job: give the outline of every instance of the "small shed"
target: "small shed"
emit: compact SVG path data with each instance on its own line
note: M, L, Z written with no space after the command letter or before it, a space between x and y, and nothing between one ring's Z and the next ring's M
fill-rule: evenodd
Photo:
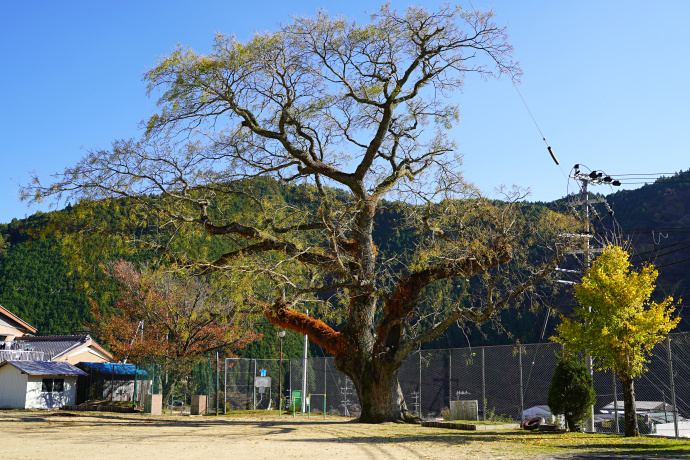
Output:
M88 374L73 365L65 362L23 361L5 361L0 364L0 408L19 408L56 409L66 405L76 404L77 378Z
M141 400L144 383L148 381L148 374L143 369L137 368L134 364L91 362L83 362L76 365L85 372L79 379L79 391L77 397L77 404L90 400L131 401L134 395L135 385L135 378L138 395L136 399Z

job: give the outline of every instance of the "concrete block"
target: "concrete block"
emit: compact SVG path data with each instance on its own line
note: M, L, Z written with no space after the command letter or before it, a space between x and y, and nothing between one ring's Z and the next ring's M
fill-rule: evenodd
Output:
M153 415L162 415L162 394L147 394L145 397L144 412Z
M207 395L193 395L191 402L190 415L201 415L206 414L207 404L206 405Z
M457 401L450 401L450 416L451 420L465 420L478 421L478 400L459 400Z

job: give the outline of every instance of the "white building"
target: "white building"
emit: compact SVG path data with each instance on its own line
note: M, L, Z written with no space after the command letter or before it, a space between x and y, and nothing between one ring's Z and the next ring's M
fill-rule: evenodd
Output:
M76 404L76 390L77 376L89 375L71 364L64 362L25 361L5 361L0 364L0 408L21 408L56 409L66 405Z

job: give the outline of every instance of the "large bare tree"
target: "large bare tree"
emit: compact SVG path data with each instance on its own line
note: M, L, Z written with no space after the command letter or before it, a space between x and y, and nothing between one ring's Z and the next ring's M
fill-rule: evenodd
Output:
M450 5L431 12L417 6L398 13L385 4L365 25L319 12L315 17L295 18L276 32L258 34L246 42L217 34L212 53L202 55L182 46L160 60L145 76L151 94L159 94L159 113L149 119L144 140L115 142L110 150L94 150L75 167L66 169L48 188L37 182L23 191L28 199L72 197L84 201L119 197L127 199L142 225L133 237L195 273L222 272L247 305L258 309L275 325L303 333L335 356L336 366L353 380L362 406L361 422L410 419L398 381L398 371L405 356L458 321L488 322L498 311L531 297L565 250L556 237L569 220L553 212L529 217L520 205L521 193L510 193L500 203L484 199L460 174L461 159L449 134L459 110L447 97L460 89L468 73L482 76L519 75L504 28L494 25L491 12L467 11ZM413 237L404 258L379 251L374 237L377 209L384 204L396 206L401 219L396 229ZM291 186L292 200L271 192L275 180ZM451 299L427 296L436 285L436 293L449 293ZM229 211L227 203L240 201L244 207Z

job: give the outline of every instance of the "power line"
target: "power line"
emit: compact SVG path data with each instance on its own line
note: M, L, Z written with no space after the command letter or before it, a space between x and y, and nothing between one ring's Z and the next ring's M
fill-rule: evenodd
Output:
M679 261L666 264L657 266L654 268L660 268L678 264L690 261L690 258L686 258L688 259L681 260Z
M632 255L631 258L637 257L642 255L654 252L657 252L670 247L676 246L683 243L684 242L690 241L690 238L687 238L678 242L664 246L653 249L648 251L637 253Z
M626 174L617 174L611 175L617 177L640 176L658 176L675 175L680 173L674 172L672 173L646 173Z
M623 185L632 185L647 184L651 185L657 182L660 179L655 179L653 182L649 181L626 181L625 179L620 183ZM677 184L685 184L690 183L690 180L674 180L670 179L668 180L664 180L659 183L666 184L672 183Z
M666 256L690 248L690 245L689 245L682 248L678 249L662 254L658 254L655 256L644 259L645 260L643 260L633 262L637 264L647 262L649 261L657 258Z
M642 229L624 230L620 230L621 233L626 234L633 234L656 233L672 234L677 233L690 233L690 227L675 227L673 228ZM600 235L605 234L609 234L611 230L606 230L602 231L596 231L592 234Z

